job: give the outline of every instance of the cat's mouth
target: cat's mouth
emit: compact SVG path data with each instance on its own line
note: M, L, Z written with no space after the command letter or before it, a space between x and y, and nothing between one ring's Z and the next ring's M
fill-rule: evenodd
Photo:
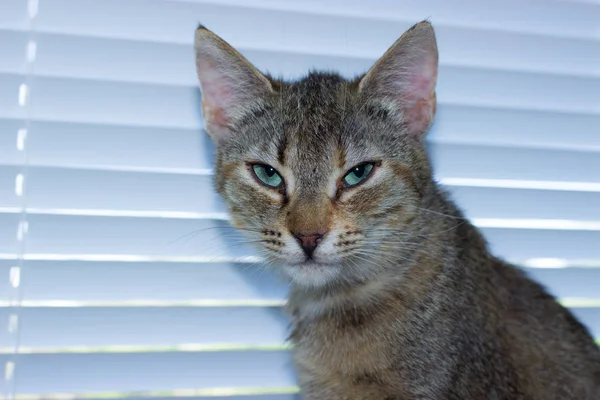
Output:
M313 269L326 268L331 266L332 264L319 261L318 261L313 258L308 258L303 261L298 262L290 264L294 267L302 269Z
M319 287L335 279L339 273L339 264L327 263L316 261L313 259L308 259L301 262L290 263L284 266L283 271L296 284L311 287Z

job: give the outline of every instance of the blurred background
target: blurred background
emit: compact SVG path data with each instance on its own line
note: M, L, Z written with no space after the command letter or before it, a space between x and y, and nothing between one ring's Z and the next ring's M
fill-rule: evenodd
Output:
M364 71L412 24L429 17L437 30L441 64L438 91L438 117L428 140L439 180L486 235L496 253L522 265L532 276L542 281L600 337L600 3L592 1L510 0L188 0L0 0L0 395L8 399L146 398L155 399L225 397L240 400L290 400L297 391L286 343L287 321L281 309L287 288L259 269L260 260L223 226L227 224L225 210L211 187L212 146L203 130L192 44L195 27L200 21L228 41L264 71L297 78L311 68L337 69L349 77Z

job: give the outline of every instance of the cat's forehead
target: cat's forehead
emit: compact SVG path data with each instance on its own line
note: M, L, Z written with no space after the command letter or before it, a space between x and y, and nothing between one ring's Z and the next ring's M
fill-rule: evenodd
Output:
M335 74L312 73L300 81L282 86L277 95L284 97L277 107L282 123L282 131L279 148L285 148L288 162L307 162L327 165L334 163L339 159L341 150L351 142L344 137L349 135L348 122L348 117L354 114L353 106L354 102L355 90L350 82Z
M284 113L283 134L278 148L284 152L284 164L293 170L305 170L308 166L315 172L328 172L341 166L346 149L344 137L346 133L345 124L345 115L347 111L339 100L339 93L334 92L340 88L335 86L313 91L300 91L290 98Z
M248 129L238 141L243 143L236 152L239 158L250 158L275 166L284 166L296 175L307 175L307 169L311 169L310 179L314 180L318 176L331 174L334 170L343 169L378 155L377 133L369 120L365 117L358 98L358 91L355 82L347 80L336 74L312 73L302 80L291 82L277 82L275 92L270 99L269 111L256 118L250 119Z

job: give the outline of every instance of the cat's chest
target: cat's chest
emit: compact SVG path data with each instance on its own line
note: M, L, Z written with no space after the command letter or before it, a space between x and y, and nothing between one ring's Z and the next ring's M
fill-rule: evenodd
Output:
M297 362L304 366L317 370L326 368L348 374L368 370L374 370L389 364L389 360L391 343L381 333L379 327L369 327L350 324L340 324L334 320L302 320L295 323L291 338L294 345L294 356Z
M382 290L380 282L376 282L361 292L353 292L351 296L320 299L315 301L297 296L291 296L286 308L291 317L292 331L290 338L293 344L293 357L303 394L310 390L316 395L307 398L312 399L397 399L411 398L408 394L414 378L414 364L405 365L404 360L414 360L419 346L415 334L413 319L416 314L412 312L404 296L394 292ZM341 394L337 397L331 398L331 393Z
M394 368L397 354L394 341L388 333L390 327L376 320L364 321L360 319L316 318L296 320L291 338L294 346L293 356L303 391L311 390L317 393L313 398L319 398L318 393L333 392L360 395L365 399L384 399L390 393L402 392L402 378Z

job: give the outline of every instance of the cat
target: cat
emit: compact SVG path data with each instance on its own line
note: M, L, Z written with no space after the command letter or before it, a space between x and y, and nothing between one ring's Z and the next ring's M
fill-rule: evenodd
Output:
M432 169L424 141L435 114L438 53L434 28L425 20L406 31L364 75L350 81L335 73L311 71L304 78L289 82L262 73L230 45L202 25L195 32L196 69L200 83L205 128L216 145L215 186L228 208L233 226L239 228L257 247L271 268L291 283L287 309L291 317L292 354L303 398L324 400L469 399L600 399L600 352L586 328L539 284L529 279L523 271L490 254L484 238L432 178Z

